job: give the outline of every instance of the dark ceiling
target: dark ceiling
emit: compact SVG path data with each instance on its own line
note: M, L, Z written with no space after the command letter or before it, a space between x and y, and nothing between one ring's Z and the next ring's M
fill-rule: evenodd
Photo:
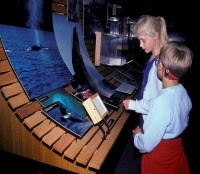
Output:
M123 7L123 14L132 18L137 18L142 15L148 15L161 16L165 18L168 25L169 24L173 24L174 28L173 29L179 32L187 32L187 34L191 34L196 33L199 35L198 33L199 29L198 25L199 17L197 7L198 7L197 2L198 1L192 0L188 1L176 0L136 0L138 1L132 0L108 0L108 2L113 3L124 6Z
M119 5L123 7L122 10L123 16L129 17L137 19L139 16L147 14L152 15L159 16L163 16L166 20L168 24L173 24L175 30L182 32L187 32L187 34L191 34L195 33L199 36L198 20L199 22L198 16L196 8L198 6L195 1L196 0L191 0L187 2L179 0L141 0L136 1L134 0L105 0L105 5L108 1L110 3ZM11 1L2 1L0 8L0 22L5 24L10 23L17 24L21 24L23 25L26 20L27 15L25 10L24 12L24 5L27 0L13 0ZM43 29L51 27L51 23L47 20L44 20ZM51 13L47 12L43 15L47 18L46 19L51 18ZM51 5L51 0L43 0L46 5ZM20 16L24 16L24 19L18 17Z

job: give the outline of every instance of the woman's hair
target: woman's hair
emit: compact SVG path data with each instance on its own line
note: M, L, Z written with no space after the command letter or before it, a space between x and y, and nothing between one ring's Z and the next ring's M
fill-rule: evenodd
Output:
M160 17L156 17L148 15L144 15L140 17L134 26L133 31L133 32L137 37L141 35L145 35L154 36L156 33L156 31L159 35L160 44L161 48L168 40L168 37L166 24L165 19L159 16Z
M174 75L175 77L179 78L181 77L188 71L192 64L193 54L190 48L183 44L183 43L175 41L171 41L163 45L163 46L160 51L160 60L164 67L165 65L166 69L168 69L170 73Z

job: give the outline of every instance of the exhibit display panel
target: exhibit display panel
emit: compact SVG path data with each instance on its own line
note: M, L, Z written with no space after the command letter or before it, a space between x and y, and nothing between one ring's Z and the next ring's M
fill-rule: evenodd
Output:
M109 114L105 118L106 123L102 122L101 126L92 126L83 133L79 132L82 138L77 138L77 136L57 122L51 120L50 115L56 120L58 115L58 121L65 123L71 118L71 121L79 121L81 117L84 119L89 117L87 114L83 117L79 115L82 113L76 113L73 118L69 113L73 112L74 108L70 106L67 100L69 94L73 91L71 86L66 85L59 87L60 84L54 88L50 89L52 84L44 85L47 90L42 92L36 88L40 93L38 97L36 93L28 93L17 74L10 60L10 56L14 51L11 46L8 50L5 46L5 40L1 36L0 51L0 111L0 149L35 161L42 165L44 164L62 169L68 173L83 173L81 174L111 173L112 168L116 164L114 160L108 161L114 154L119 153L119 146L123 143L118 139L131 132L127 124L131 124L129 114L124 109L121 102L118 105L118 111L109 110ZM117 86L117 82L109 78L110 74L100 74L93 66L84 44L83 34L79 32L81 27L77 27L81 53L83 60L88 72L93 74L97 81L96 85L104 84L103 89L107 88L107 82ZM44 52L49 51L51 39L40 44L34 42L25 46L18 41L13 37L9 39L23 48L22 54L24 52L28 54L38 54ZM74 25L69 21L65 13L53 12L62 16L66 20L66 24L71 24L73 25L70 29L70 33L64 28L60 36L70 41L71 45L64 45L63 49L72 49L72 36ZM65 12L67 5L65 1L57 1L52 1L52 7L57 7L57 9ZM20 65L23 64L29 65L28 63L35 64L36 55L27 58L34 60L27 63L25 59L16 59ZM100 129L105 127L107 122L110 131L105 138ZM49 74L45 74L43 69L44 75L50 79L54 86L58 81L54 79ZM31 33L27 33L23 36L29 39L32 37ZM34 78L38 77L34 80L40 80L40 74L36 74ZM29 71L25 69L27 73L37 70L33 68ZM36 65L43 67L43 59L41 63ZM67 61L62 66L68 66L69 61ZM64 101L61 96L64 88ZM36 95L41 101L33 99ZM45 63L49 62L44 55ZM32 84L32 77L28 81ZM68 60L72 57L65 56ZM26 97L31 94L31 99ZM81 26L78 22L76 26ZM113 148L117 146L117 151ZM36 31L31 28L30 31ZM134 94L128 97L134 97ZM78 110L82 111L78 106ZM39 2L35 0L33 2ZM63 58L63 54L60 56ZM108 81L104 81L106 78ZM46 0L46 2L51 2Z
M43 111L45 115L46 115L55 122L68 131L69 131L80 138L90 129L93 124L90 119L86 118L86 112L81 103L79 102L72 96L63 88L61 88L50 92L38 98L38 100L44 108Z
M54 35L54 33L40 30L19 27L4 25L0 25L0 33L3 45L9 60L17 76L29 98L29 99L33 99L51 91L69 84L69 80L73 77L71 73L65 64L58 50Z

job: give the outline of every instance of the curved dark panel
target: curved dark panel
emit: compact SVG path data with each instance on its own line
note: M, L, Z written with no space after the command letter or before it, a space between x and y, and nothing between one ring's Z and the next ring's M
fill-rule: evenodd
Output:
M58 47L63 58L63 59L70 70L71 70L72 74L76 76L77 80L80 80L80 83L84 86L90 86L90 88L92 88L101 95L109 98L116 92L115 89L117 88L106 80L104 78L98 71L93 64L89 56L86 48L82 31L82 27L80 23L74 23L67 21L66 17L61 15L53 14L53 23L55 35ZM70 51L73 50L73 53Z

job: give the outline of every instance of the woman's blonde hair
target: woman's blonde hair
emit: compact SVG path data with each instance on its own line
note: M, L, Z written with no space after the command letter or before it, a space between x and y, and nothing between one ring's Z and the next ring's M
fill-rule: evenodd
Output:
M164 18L160 16L158 17L156 17L148 15L144 15L140 17L134 26L133 31L133 32L136 36L137 37L142 35L146 35L153 36L156 34L156 31L159 35L160 44L161 48L168 40L168 37L166 23Z

